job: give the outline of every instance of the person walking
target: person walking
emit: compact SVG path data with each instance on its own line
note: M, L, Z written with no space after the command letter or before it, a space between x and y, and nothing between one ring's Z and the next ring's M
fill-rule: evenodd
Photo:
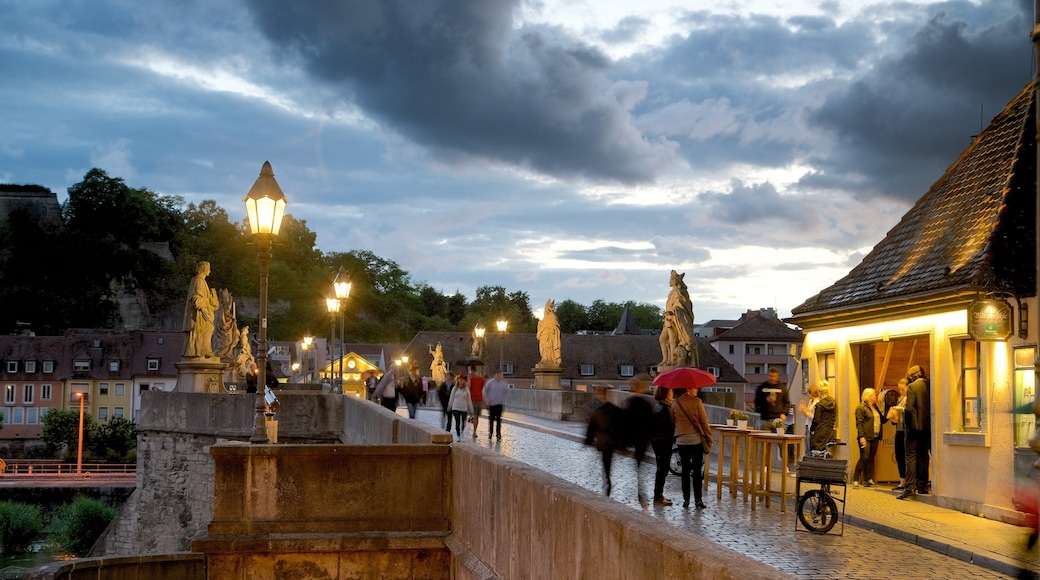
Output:
M924 371L918 364L908 368L908 381L906 402L903 415L904 425L906 469L906 479L905 488L896 499L906 499L919 493L923 494L928 492L930 438L931 434L930 399L928 384Z
M757 387L754 399L754 410L759 413L763 425L777 418L785 424L785 430L792 426L787 421L791 404L787 386L779 381L779 369L770 366L767 376L767 380ZM795 459L793 455L793 448L789 448L787 460L789 465L793 465ZM784 457L780 457L780 461L784 461Z
M858 488L861 484L868 488L876 484L873 479L875 458L881 435L881 425L888 420L878 409L876 389L868 388L861 393L861 402L855 410L855 416L857 432L857 441L859 448L860 456L854 471L853 487Z
M637 499L642 506L646 505L641 474L641 466L645 459L646 453L651 441L653 428L653 414L655 401L648 393L652 378L644 373L633 377L629 380L632 394L626 401L625 424L625 446L632 445L635 464L637 491Z
M605 387L595 387L594 392L597 405L590 415L586 433L585 444L595 447L601 456L605 483L605 495L609 496L612 489L611 469L614 452L621 444L622 437L620 432L623 410L607 400Z
M474 366L469 375L469 392L472 404L472 415L471 419L473 423L473 438L477 438L477 429L482 410L487 406L483 396L483 389L485 385L486 379L478 373Z
M450 393L448 407L452 414L455 424L456 438L460 441L467 421L467 416L473 412L473 407L470 395L468 377L465 375L459 375L457 383Z
M409 418L413 419L416 417L417 407L422 399L422 382L418 370L418 366L413 364L409 369L409 373L402 383L401 393L404 398Z
M489 419L489 439L494 436L501 441L502 414L508 391L508 385L503 379L503 374L501 370L497 370L494 374L492 379L486 382L482 392L484 400L488 407Z
M445 430L451 433L451 425L452 417L449 405L450 394L454 387L456 379L455 372L446 372L444 382L440 383L437 388L437 396L442 408L445 422Z
M702 491L703 487L700 477L705 455L709 453L713 442L711 429L703 402L697 396L698 388L690 388L675 399L671 407L671 417L675 427L675 435L680 457L682 488L684 501L683 507L688 509L690 502L691 478L695 473L698 479L692 485L696 509L703 509L707 507L702 500Z
M653 497L653 505L658 506L665 506L672 505L672 501L663 495L664 486L669 470L673 446L675 441L675 427L671 417L671 407L673 403L673 390L666 388L657 388L654 394L656 405L652 418L652 433L651 444L656 458L656 467Z
M901 491L905 489L906 480L905 433L903 422L903 414L905 407L908 381L902 378L897 385L897 391L899 395L896 404L889 408L886 412L886 417L895 427L894 451L899 475L899 482L897 486L893 488L893 491Z

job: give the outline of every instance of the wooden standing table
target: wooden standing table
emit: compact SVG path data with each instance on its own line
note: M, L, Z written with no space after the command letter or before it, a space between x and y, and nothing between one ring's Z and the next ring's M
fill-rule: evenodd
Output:
M718 449L716 476L717 498L721 499L723 486L730 486L730 497L736 497L740 487L745 488L744 497L745 502L748 496L747 489L750 458L749 435L753 432L749 429L740 429L734 426L712 424L711 426L715 432ZM732 450L729 460L730 467L728 476L724 475L725 447L727 439L730 443ZM743 447L743 452L741 455L741 447Z
M786 513L786 501L789 493L787 483L789 470L787 462L788 450L793 448L794 457L801 457L804 435L788 434L779 434L768 432L755 432L750 435L751 457L751 499L751 506L752 510L756 509L758 497L764 498L766 507L770 507L770 499L773 494L779 496L781 512ZM771 489L772 458L772 449L774 445L779 449L782 467L780 489L776 490ZM789 494L794 496L793 488Z

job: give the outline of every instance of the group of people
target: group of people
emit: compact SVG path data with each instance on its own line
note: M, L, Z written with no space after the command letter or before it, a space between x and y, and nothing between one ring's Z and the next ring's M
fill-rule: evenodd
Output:
M882 436L882 424L891 423L895 426L895 455L899 476L899 484L892 490L902 492L897 498L902 499L928 492L930 452L931 445L930 404L928 385L924 370L917 364L908 369L907 378L899 380L897 387L898 397L888 405L884 412L879 408L878 395L874 388L865 388L861 394L861 401L855 410L856 442L859 454L853 473L853 488L876 486L874 477L875 459ZM836 402L830 395L828 381L822 381L817 385L808 386L808 399L801 402L798 408L806 418L807 450L823 451L834 436L834 423L836 415Z
M632 447L637 479L637 495L641 504L645 504L640 466L644 459L648 447L652 447L656 462L653 499L654 506L668 506L674 503L663 495L664 486L669 470L673 446L677 445L680 458L683 501L683 508L690 508L691 490L696 509L705 509L700 481L705 455L709 454L714 440L704 405L697 396L698 388L682 389L657 388L652 398L648 394L649 377L637 377L632 380L632 394L622 408L607 400L605 388L595 390L597 404L591 412L586 434L585 443L596 448L601 454L605 483L605 493L609 496L612 490L611 470L614 452Z

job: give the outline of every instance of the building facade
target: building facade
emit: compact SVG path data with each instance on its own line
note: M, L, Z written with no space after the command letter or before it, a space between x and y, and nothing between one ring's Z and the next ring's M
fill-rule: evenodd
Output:
M792 348L800 349L804 337L802 332L791 328L778 318L775 309L747 310L733 327L720 333L710 340L713 346L747 381L742 390L742 401L745 409L753 410L754 397L757 386L766 380L769 368L776 368L780 373L781 381L788 385L793 400L796 394L804 392L805 382L801 379L804 375L795 372L798 368L798 359L791 356Z
M929 379L931 412L931 483L937 504L1014 521L1018 515L1012 499L1017 477L1036 457L1025 444L1034 429L1032 413L1022 412L1035 400L1034 362L1040 330L1036 314L1036 137L1035 92L1032 84L1026 87L972 144L873 250L846 276L794 309L789 321L802 327L807 337L801 355L812 381L827 379L839 403L838 433L847 442L855 437L852 413L864 388L878 389L882 406L912 365L923 366ZM882 450L877 455L878 479L893 480L897 475L893 455L885 449L894 443L894 428L884 426Z

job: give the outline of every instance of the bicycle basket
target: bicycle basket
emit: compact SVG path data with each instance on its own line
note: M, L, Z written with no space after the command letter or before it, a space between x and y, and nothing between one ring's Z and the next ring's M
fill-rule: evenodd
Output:
M842 483L846 481L847 474L848 460L838 459L826 459L820 458L804 457L799 461L797 475L800 478Z

